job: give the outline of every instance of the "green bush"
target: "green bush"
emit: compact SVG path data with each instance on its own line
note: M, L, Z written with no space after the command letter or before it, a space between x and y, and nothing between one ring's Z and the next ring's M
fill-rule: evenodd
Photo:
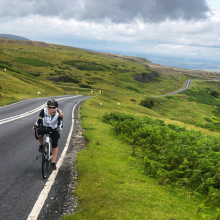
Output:
M183 92L185 94L189 96L189 101L192 101L203 104L211 105L215 106L220 107L220 103L219 100L218 100L212 95L210 94L214 92L215 92L215 91L209 88L206 88L206 89L194 91L190 89Z
M168 95L164 97L168 98L166 99L172 99L176 101L179 100L176 96Z
M212 120L210 118L206 117L204 118L207 122L212 123Z
M218 97L218 93L215 91L214 91L209 94L213 96L216 98Z
M216 107L212 112L213 115L220 117L220 107Z
M112 113L103 115L103 121L112 124L114 128L115 135L129 144L134 148L139 148L139 152L141 152L140 158L142 158L146 174L158 178L160 183L169 183L190 188L200 193L207 194L212 203L219 202L220 198L220 146L220 139L216 137L206 136L195 130L187 130L179 126L171 124L165 125L163 121L156 119L152 119L146 116L145 117L129 115L120 113ZM215 197L211 192L213 188L216 192Z
M154 105L154 100L152 99L148 98L144 100L141 100L140 105L141 105L147 108L152 108Z

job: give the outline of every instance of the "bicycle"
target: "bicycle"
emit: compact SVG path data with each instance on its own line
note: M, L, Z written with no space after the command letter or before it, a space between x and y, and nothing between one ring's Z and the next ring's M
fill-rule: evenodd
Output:
M44 131L45 135L45 142L43 147L42 158L42 173L43 179L45 179L47 178L49 173L51 170L52 151L52 147L50 135L55 130L50 127L44 127L44 129L41 129ZM36 139L38 139L37 135L37 131L39 130L35 130L35 135Z

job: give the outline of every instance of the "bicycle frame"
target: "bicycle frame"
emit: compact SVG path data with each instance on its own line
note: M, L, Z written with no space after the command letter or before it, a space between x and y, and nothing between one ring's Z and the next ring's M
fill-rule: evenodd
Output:
M45 143L48 143L49 147L49 149L48 147L49 152L47 152L47 157L49 154L49 158L46 158L49 162L52 158L51 145L51 141L50 134L46 134L45 137Z
M44 144L42 156L42 173L43 179L46 179L48 177L50 170L50 166L52 158L52 151L51 153L52 145L50 135L55 130L50 128L51 127L47 127L43 130L45 131L44 138Z

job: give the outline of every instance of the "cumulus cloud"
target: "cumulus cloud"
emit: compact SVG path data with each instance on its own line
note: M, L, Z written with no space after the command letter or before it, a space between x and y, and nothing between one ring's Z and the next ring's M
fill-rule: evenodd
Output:
M142 20L145 22L155 22L153 23L161 22L165 20L176 20L180 19L185 20L196 20L206 18L207 14L210 10L205 0L134 0L83 0L64 0L66 1L58 0L17 0L15 1L1 0L0 17L24 17L30 15L36 15L54 17L58 17L64 19L76 19L82 21L110 21L114 23L128 23L136 19Z

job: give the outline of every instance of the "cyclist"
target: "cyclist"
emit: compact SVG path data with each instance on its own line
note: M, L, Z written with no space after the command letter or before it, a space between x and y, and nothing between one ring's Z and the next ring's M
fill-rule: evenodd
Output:
M50 127L54 130L50 136L52 141L52 159L51 168L52 170L56 170L56 159L58 151L58 140L60 137L60 133L58 133L62 130L63 124L63 115L62 111L58 108L58 103L57 101L53 99L54 100L49 100L47 103L47 107L41 110L41 111L37 120L34 125L33 130L38 130L38 128L40 128L38 132L38 137L40 144L39 150L39 154L43 152L44 140L44 128L46 127Z

